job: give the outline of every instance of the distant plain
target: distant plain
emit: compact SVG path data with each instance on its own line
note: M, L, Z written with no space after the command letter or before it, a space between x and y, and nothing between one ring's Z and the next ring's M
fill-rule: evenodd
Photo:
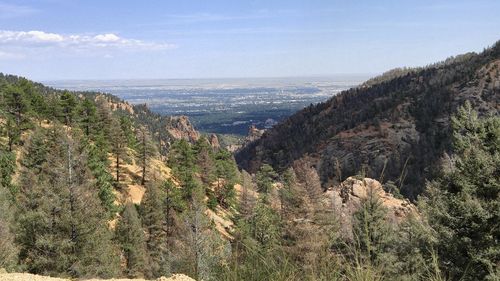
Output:
M56 88L79 91L98 91L113 94L133 104L147 104L153 111L167 115L185 115L189 116L196 128L202 132L223 134L246 135L249 126L253 124L259 128L268 128L297 111L311 104L322 102L342 91L355 86L368 79L370 75L339 75L328 77L261 78L195 79L162 79L140 80L75 80L43 81L48 85Z

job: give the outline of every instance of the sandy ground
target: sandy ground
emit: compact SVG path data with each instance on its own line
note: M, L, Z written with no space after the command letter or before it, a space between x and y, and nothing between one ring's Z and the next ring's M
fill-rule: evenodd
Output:
M49 277L24 273L7 273L1 274L0 272L0 281L70 281L69 279L65 279ZM185 275L181 274L175 274L168 278L162 277L155 280L157 281L195 281L195 280ZM84 281L146 281L143 279L108 279L104 280L100 279L88 279Z

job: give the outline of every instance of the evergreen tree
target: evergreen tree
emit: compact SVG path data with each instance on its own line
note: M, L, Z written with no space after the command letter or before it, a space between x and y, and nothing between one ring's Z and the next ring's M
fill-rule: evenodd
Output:
M272 191L274 181L277 179L278 175L270 165L266 164L265 164L260 167L259 171L256 176L256 180L257 186L259 192L264 194L268 194Z
M219 205L225 208L228 208L235 203L234 202L236 194L234 186L237 182L238 173L238 169L236 165L233 157L228 151L221 149L216 153L215 158L215 173L217 180L217 185L214 190L215 196Z
M91 132L94 133L94 128L96 125L98 118L97 113L97 109L94 103L88 99L84 99L79 105L78 109L77 107L77 112L79 117L79 121L80 125L84 132L87 137L91 137Z
M136 149L137 145L137 142L136 135L134 132L134 126L132 121L129 117L124 115L120 115L119 120L121 129L124 137L126 141L126 146L132 149Z
M117 211L117 207L115 203L116 197L114 193L113 184L113 176L108 172L109 162L106 150L102 150L98 139L95 143L91 143L87 141L84 142L84 146L88 152L88 164L89 168L93 175L96 180L96 184L98 189L98 195L101 201L102 206L106 209L110 217L113 217Z
M183 199L181 190L175 186L175 184L169 179L164 182L162 188L164 195L164 206L165 224L167 237L169 246L171 246L171 240L173 233L175 225L175 214L181 212L186 209L186 203Z
M203 184L207 186L211 186L216 179L214 172L214 168L215 164L214 161L214 153L212 148L208 140L205 136L201 136L196 142L193 149L196 154L196 165L198 166L200 173L200 177Z
M6 151L0 149L0 186L9 191L9 198L13 199L17 191L15 186L12 182L12 177L14 173L16 166L16 157L14 153ZM6 195L8 194L3 194Z
M387 253L387 247L389 246L390 236L391 231L386 219L387 211L380 199L373 189L369 189L368 192L367 197L362 199L360 207L353 215L353 232L355 247L360 250L363 255L367 258L367 262L374 264L381 261L385 253Z
M10 196L8 190L1 186L0 187L0 268L3 268L9 270L15 269L17 262L17 248L14 242L15 233L13 233L13 205L9 198Z
M257 204L254 210L254 213L250 220L251 225L250 229L251 235L259 244L262 249L267 250L272 249L280 243L281 231L281 223L279 215L275 210L270 207L267 201L261 199Z
M6 117L6 121L5 128L4 130L7 136L8 142L8 149L9 151L13 151L13 146L18 143L19 143L20 139L21 131L19 127L15 126L14 120L11 116L7 115Z
M126 261L125 270L125 275L130 278L134 278L143 277L145 265L146 251L144 234L140 220L135 206L131 203L127 203L116 227L116 238L120 245Z
M183 193L183 197L188 203L192 198L192 194L194 189L195 189L200 185L199 181L195 177L195 172L197 172L196 161L196 155L193 149L189 143L185 140L175 141L172 145L169 153L168 160L169 165L172 169L173 174L178 181L179 179L182 189Z
M468 101L452 119L454 143L454 155L449 163L445 167L442 175L428 186L428 191L424 205L432 227L437 232L438 238L437 252L442 266L452 279L471 280L497 280L499 276L500 252L498 220L500 220L500 117L487 117L480 120Z
M163 209L163 193L155 184L149 184L144 195L143 201L141 205L141 212L143 227L145 228L146 236L147 258L146 264L148 265L146 276L149 278L157 278L161 276L166 276L170 275L170 255L169 250L167 247L168 243L167 234L165 230L164 225L166 219Z
M193 149L189 143L185 140L180 140L173 143L170 149L168 157L168 165L172 168L173 172L180 181L185 182L189 181L196 170L196 155Z
M69 137L64 134L60 128L54 128L49 136L47 148L52 152L47 155L47 160L43 163L39 175L34 174L30 169L23 169L21 173L20 206L18 243L21 249L20 257L21 263L31 272L40 274L57 275L67 275L76 277L91 276L109 277L116 274L118 263L111 241L111 235L108 230L103 210L93 188L92 178L87 168L86 156L73 140L79 136L74 135Z
M25 115L29 112L30 108L29 107L29 102L25 94L22 89L17 86L12 85L7 87L4 93L5 96L4 99L6 110L14 119L15 123L15 127L19 130L22 130L22 124L27 120Z
M76 96L67 91L65 91L61 94L60 98L61 118L63 123L68 126L72 125L77 105L78 102Z
M127 139L119 121L117 119L113 119L110 130L110 134L111 152L113 153L115 162L115 180L118 186L120 183L120 176L121 166L122 162L126 159L127 155Z
M145 185L146 181L146 175L147 169L149 165L150 160L156 153L156 147L152 142L151 138L149 134L145 128L141 128L138 130L139 134L138 138L139 140L138 152L139 156L139 164L140 162L142 172L141 177L141 185Z
M188 246L187 262L189 266L188 271L192 277L198 280L213 280L214 276L214 271L219 263L223 263L225 259L224 252L220 252L219 244L220 244L218 233L214 233L209 220L206 215L206 207L203 201L205 196L205 192L201 186L199 186L193 190L193 194L186 214L185 219L187 230L185 241Z

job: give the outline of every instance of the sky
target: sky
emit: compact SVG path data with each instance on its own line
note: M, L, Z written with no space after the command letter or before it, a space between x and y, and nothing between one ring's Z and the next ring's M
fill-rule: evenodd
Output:
M420 66L442 60L450 56L472 51L479 52L500 39L500 0L379 0L375 1L321 0L225 0L136 0L0 0L0 72L24 76L38 81L72 79L129 79L263 77L326 76L340 74L377 74L396 67L409 66Z

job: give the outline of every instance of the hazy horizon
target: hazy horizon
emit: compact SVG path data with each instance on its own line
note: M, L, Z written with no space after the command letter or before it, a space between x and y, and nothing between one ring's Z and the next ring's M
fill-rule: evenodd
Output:
M427 0L396 1L392 0L372 1L266 1L262 0L246 1L217 0L213 1L108 1L0 0L0 71L40 81L54 80L139 79L213 79L229 77L281 77L328 76L343 73L380 73L396 67L422 66L467 52L478 52L500 40L499 1L488 0L466 1Z

